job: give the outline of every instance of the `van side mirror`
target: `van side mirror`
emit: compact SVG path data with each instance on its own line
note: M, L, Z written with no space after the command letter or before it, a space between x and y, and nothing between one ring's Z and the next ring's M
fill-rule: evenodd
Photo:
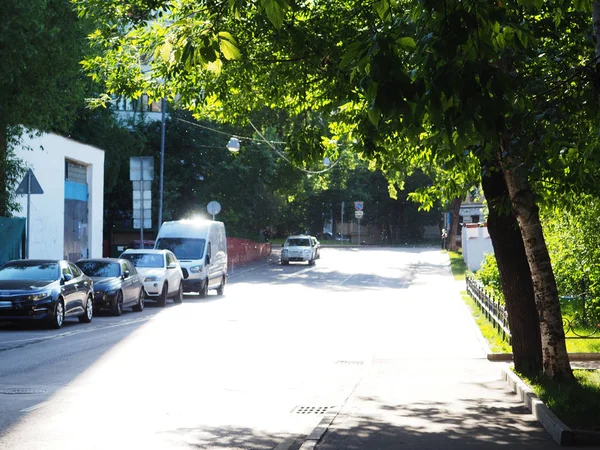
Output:
M171 263L167 265L167 269L173 269L177 268L177 264L175 263Z
M209 254L207 254L205 258L205 265L209 265L211 261L211 258Z
M123 277L122 275L123 279L129 278L128 277L130 276L130 272L127 270L123 272Z

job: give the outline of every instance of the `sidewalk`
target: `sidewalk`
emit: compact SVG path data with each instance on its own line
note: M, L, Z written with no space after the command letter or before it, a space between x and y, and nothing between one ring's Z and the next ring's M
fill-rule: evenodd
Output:
M451 275L430 268L420 271L411 289L411 299L406 316L418 322L420 317L427 317L430 335L416 334L423 329L409 321L381 335L381 343L385 348L376 350L371 361L367 361L362 376L343 404L331 408L314 431L301 445L300 450L330 450L473 449L546 449L561 448L531 413L502 377L502 369L508 367L507 363L489 361L481 336L459 294ZM408 343L392 346L389 342ZM598 363L585 363L592 367Z

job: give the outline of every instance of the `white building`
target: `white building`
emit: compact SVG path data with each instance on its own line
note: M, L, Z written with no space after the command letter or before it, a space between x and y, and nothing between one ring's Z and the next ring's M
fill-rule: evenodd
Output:
M475 272L480 269L486 253L494 254L494 251L491 239L488 231L487 224L474 224L464 224L462 231L462 250L463 258L469 270Z
M54 134L45 134L32 138L23 135L23 144L15 149L15 153L33 172L44 193L30 196L30 224L29 259L68 259L73 261L83 257L102 257L103 227L104 151ZM21 217L27 217L27 195L17 195L22 211L14 215Z

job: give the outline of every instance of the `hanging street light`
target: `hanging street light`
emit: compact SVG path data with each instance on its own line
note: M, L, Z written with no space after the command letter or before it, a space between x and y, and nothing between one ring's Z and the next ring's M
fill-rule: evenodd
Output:
M240 148L240 142L238 138L236 137L231 137L229 141L226 146L228 150L235 153L235 152L239 152Z

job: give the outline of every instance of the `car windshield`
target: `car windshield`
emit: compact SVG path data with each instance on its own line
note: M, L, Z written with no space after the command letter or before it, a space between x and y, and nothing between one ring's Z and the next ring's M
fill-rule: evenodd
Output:
M43 281L53 281L58 279L59 275L59 268L58 263L31 263L29 264L20 262L16 264L7 264L0 268L0 280L20 280Z
M310 247L311 246L310 239L306 238L289 238L286 243L287 246L306 246Z
M133 263L135 267L142 268L160 268L164 267L164 258L162 254L133 253L128 254L124 254L120 257L127 259Z
M158 239L155 248L160 249L166 249L172 251L179 260L202 259L204 253L205 239L179 238L174 238L170 237L168 238L162 238Z
M79 268L87 275L93 277L120 277L120 264L113 262L89 261L85 261L76 263Z

